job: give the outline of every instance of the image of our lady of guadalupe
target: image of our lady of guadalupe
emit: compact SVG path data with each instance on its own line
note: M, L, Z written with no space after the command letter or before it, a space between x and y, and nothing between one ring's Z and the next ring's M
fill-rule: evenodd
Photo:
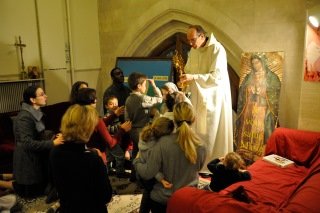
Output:
M282 75L283 65L283 54L276 52L272 52L268 53L246 53L242 54L241 63L241 72L239 93L238 100L236 125L235 142L236 151L241 154L243 158L250 162L263 155L266 143L271 134L278 124L278 109Z

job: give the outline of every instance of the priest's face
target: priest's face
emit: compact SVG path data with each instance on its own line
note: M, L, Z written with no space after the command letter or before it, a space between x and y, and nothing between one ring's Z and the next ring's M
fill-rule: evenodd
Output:
M205 41L205 36L202 34L197 32L196 29L192 28L191 28L189 30L188 28L187 35L187 39L192 48L197 49L201 47Z

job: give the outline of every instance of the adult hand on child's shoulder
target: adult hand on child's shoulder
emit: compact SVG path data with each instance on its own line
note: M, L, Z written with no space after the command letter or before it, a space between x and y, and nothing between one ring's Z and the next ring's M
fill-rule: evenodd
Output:
M60 133L58 133L55 137L55 139L53 141L54 146L60 145L64 143L64 139L62 134Z

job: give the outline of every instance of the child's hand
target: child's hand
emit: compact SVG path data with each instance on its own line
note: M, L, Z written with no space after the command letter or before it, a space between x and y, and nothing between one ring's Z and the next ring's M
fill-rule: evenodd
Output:
M170 183L164 179L162 179L161 181L161 185L162 184L164 188L168 189L172 188L173 184Z
M128 121L124 122L124 123L120 125L120 129L121 128L126 132L130 131L132 127L132 125L131 121Z
M120 106L122 107L117 107L114 112L118 117L123 114L124 114L124 106Z
M156 85L153 79L148 79L149 83L153 86L151 87L156 87Z
M125 158L126 160L130 160L131 156L129 151L126 151L125 154Z

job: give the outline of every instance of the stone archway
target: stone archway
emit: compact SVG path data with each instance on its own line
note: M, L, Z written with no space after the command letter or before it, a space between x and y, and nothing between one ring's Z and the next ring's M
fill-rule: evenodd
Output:
M233 69L237 73L239 72L241 48L221 30L217 28L214 24L209 22L198 14L193 14L180 10L172 9L168 9L151 18L150 17L151 10L145 13L136 21L138 24L127 29L126 32L120 40L114 52L116 56L133 57L147 57L164 41L177 33L185 33L189 25L196 23L201 25L209 32L213 32L216 37L225 47L227 54L229 67ZM97 90L101 93L107 86L111 84L111 79L106 79L103 77L98 79ZM114 61L110 60L103 64L105 68L110 69L114 66ZM232 75L237 77L230 83L234 84L232 90L238 90L237 75ZM237 95L233 95L233 106L236 106L236 99ZM236 81L236 84L232 83Z
M188 13L180 10L168 9L154 18L146 22L141 26L136 28L132 34L128 34L123 38L121 43L118 48L122 56L146 57L162 42L166 39L173 35L177 33L185 33L189 25L196 23L202 25L209 33L213 32L215 36L224 46L226 50L228 58L228 62L231 67L238 73L240 62L240 56L242 51L240 47L221 30L216 27L213 23L210 23L202 17L198 15ZM132 28L127 31L132 31ZM140 18L143 19L144 17Z

